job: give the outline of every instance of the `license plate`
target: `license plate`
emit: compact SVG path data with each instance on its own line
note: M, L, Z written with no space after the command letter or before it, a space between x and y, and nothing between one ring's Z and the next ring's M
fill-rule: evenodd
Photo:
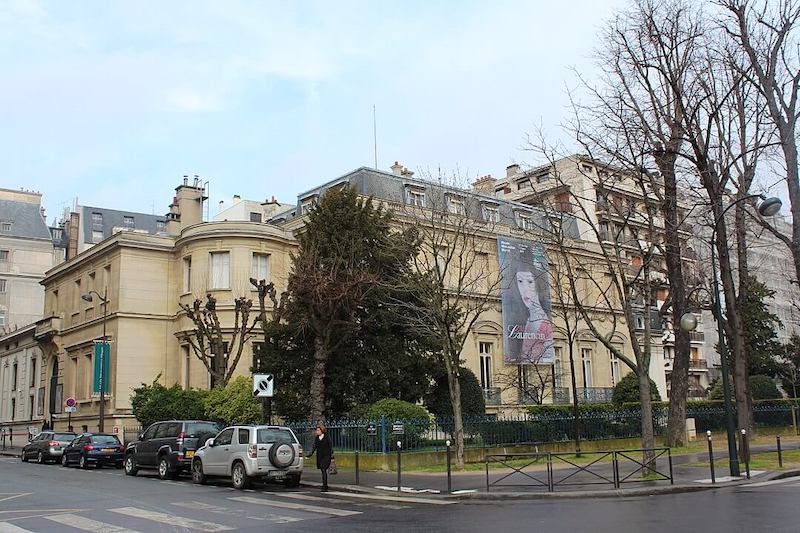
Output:
M186 451L185 453L185 457L188 458L193 458L195 454L195 452L193 451Z
M104 448L103 447L102 452L112 452L116 451L115 449L111 448Z
M286 472L282 471L271 471L269 472L268 473L268 477L276 479L281 479L285 478L286 474Z

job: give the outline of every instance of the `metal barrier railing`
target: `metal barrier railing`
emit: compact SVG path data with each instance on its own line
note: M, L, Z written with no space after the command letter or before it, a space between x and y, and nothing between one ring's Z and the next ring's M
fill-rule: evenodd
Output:
M591 452L582 452L579 456L590 459L588 463L583 464L578 461L575 453L556 453L550 452L507 454L489 454L485 455L486 489L488 493L492 487L545 487L548 492L554 492L557 487L596 485L609 485L617 490L623 483L667 481L674 485L673 466L670 448L653 448L651 449L634 449ZM492 481L489 467L492 462L511 470ZM658 460L666 457L669 469L665 471L658 469ZM526 470L536 464L545 464L545 470ZM527 480L527 483L507 483L513 478ZM635 467L629 471L625 465L621 469L621 464ZM641 461L632 455L641 454ZM565 468L560 468L556 465L569 465ZM634 478L639 473L642 478ZM645 456L649 452L650 457Z

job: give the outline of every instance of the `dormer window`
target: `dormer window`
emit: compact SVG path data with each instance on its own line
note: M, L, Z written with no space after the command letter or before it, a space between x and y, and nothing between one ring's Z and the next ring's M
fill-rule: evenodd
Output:
M533 230L535 226L533 218L532 213L523 211L515 211L515 217L518 228L524 230Z
M530 189L532 186L530 181L527 177L523 179L519 180L515 183L517 183L517 189L520 190Z
M11 231L12 224L11 222L3 221L4 222L0 222L0 232L7 233Z
M314 207L317 203L317 195L313 195L301 200L301 207L300 211L302 216L309 214Z
M499 208L496 204L491 204L483 203L481 207L481 213L483 221L489 222L498 223L500 219L499 214Z
M425 192L423 187L406 186L406 203L413 206L423 208L425 207Z
M552 177L550 173L546 173L544 174L538 175L536 178L537 183L541 184L546 182L552 179Z
M466 215L466 211L464 199L463 197L447 194L447 208L449 213L462 216Z
M135 220L133 216L124 216L123 219L123 223L126 228L135 228Z

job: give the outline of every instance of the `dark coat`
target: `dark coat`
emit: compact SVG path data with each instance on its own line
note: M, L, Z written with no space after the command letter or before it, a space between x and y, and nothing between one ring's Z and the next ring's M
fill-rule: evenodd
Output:
M310 455L314 455L316 452L316 464L318 469L327 470L330 466L331 460L333 457L333 450L331 441L327 433L323 434L322 439L316 436L314 438L314 442L312 451Z

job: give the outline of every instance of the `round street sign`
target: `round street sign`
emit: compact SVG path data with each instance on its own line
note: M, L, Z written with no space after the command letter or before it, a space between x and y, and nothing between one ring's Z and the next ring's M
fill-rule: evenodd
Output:
M66 399L65 404L68 407L75 407L76 405L76 401L74 398L70 397Z

